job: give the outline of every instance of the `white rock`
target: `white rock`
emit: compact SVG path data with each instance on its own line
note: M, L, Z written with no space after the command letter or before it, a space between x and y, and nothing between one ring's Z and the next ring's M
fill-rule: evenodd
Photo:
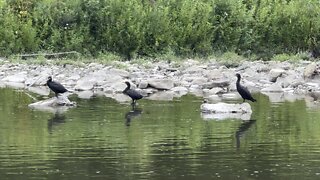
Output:
M50 89L47 87L42 86L39 86L35 87L28 87L28 91L35 93L40 95L47 96L50 94Z
M269 73L269 80L272 82L276 82L277 78L280 77L284 72L285 74L285 70L283 69L271 69Z
M251 107L249 103L236 104L232 104L220 102L215 104L210 104L206 103L202 104L200 108L203 113L252 113Z
M73 107L77 105L76 104L75 102L71 102L66 96L60 95L62 96L58 96L58 98L55 97L37 102L28 105L28 106L33 109L48 111L53 112L61 111L62 108L63 110L63 111L69 108L69 107Z

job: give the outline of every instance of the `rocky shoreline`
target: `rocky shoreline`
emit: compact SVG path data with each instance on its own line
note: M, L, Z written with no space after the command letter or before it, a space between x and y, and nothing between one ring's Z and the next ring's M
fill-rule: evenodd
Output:
M245 61L233 66L228 67L222 63L214 61L208 62L201 62L194 60L185 60L184 62L178 63L170 63L162 61L156 62L145 62L143 65L129 62L116 62L112 65L105 65L96 63L86 64L85 66L65 65L39 65L17 64L7 62L3 62L0 66L0 86L26 89L34 93L45 96L49 95L49 90L45 85L48 76L52 76L54 80L58 81L76 94L81 98L87 99L97 95L103 95L114 99L121 103L131 100L120 92L126 87L124 81L130 81L133 87L142 93L147 99L154 100L171 100L189 93L203 98L209 102L218 102L224 99L241 99L235 89L236 73L240 73L243 77L242 84L247 87L252 92L261 92L265 94L270 94L281 93L285 95L280 98L277 94L275 97L269 96L271 101L290 100L308 97L312 97L316 101L320 95L320 63L308 61L291 62L259 61L250 62Z

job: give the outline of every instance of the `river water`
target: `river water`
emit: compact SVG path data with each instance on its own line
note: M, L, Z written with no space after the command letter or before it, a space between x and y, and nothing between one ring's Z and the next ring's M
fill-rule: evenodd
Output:
M217 120L203 118L199 109L203 99L189 95L173 101L159 101L141 100L134 111L129 104L121 104L109 98L103 97L96 97L86 100L71 95L70 99L77 102L77 106L63 113L54 113L29 109L27 105L35 101L22 90L0 89L0 179L104 179L204 179L320 179L320 107L309 108L304 100L271 103L268 97L262 94L254 94L258 101L252 104L253 113L250 120L245 121L234 119Z

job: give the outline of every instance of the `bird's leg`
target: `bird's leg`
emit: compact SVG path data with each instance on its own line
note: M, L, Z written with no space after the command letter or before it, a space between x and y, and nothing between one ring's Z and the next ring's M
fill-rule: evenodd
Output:
M58 93L55 93L56 98L58 98Z
M243 104L245 101L245 99L243 99Z

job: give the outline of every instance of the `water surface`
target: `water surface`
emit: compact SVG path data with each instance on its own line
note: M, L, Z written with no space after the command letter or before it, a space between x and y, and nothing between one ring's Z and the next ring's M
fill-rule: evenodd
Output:
M306 102L302 100L291 102L271 103L266 95L256 94L257 103L251 103L253 110L250 122L235 119L217 120L212 120L203 119L199 109L203 99L189 95L173 101L157 101L141 100L134 111L129 104L120 104L109 98L103 97L97 97L87 100L79 99L75 96L69 97L79 105L63 113L54 113L32 110L27 106L34 101L23 91L8 89L0 89L0 179L122 179L261 179L320 179L320 109L311 109L306 106Z

